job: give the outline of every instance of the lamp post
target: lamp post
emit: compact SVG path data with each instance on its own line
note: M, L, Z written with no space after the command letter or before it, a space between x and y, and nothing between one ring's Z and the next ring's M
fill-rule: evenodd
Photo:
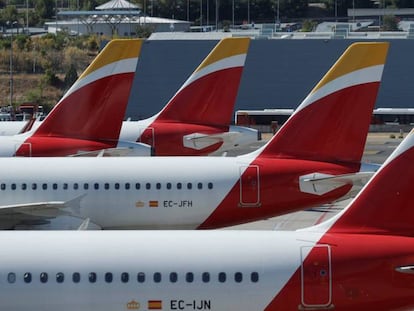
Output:
M276 14L277 12L276 17L277 31L281 30L280 29L280 0L277 0L277 6L276 11L277 9Z
M9 62L10 68L10 82L9 80L10 88L10 101L9 103L10 107L13 107L13 33L14 25L18 23L16 22L8 21L7 23L10 27L11 32L10 33L10 58Z
M249 25L250 23L250 2L251 1L247 0L247 6L248 6L247 10L248 8L247 13L247 17L248 21L247 21Z
M234 12L235 8L235 4L234 0L232 0L232 27L234 30L235 16Z
M353 0L353 22L355 22L355 0Z
M219 0L216 0L216 10L215 15L216 19L215 23L216 31L218 31L218 27L219 15Z
M335 9L334 7L335 11L335 22L337 22L337 0L335 0Z

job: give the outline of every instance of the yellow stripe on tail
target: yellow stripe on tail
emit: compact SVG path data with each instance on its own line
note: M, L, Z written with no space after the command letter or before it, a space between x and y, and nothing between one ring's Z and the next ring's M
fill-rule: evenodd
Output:
M204 68L211 64L226 58L237 55L243 54L247 54L248 49L250 41L250 38L225 38L216 46L199 66L195 71L195 72L199 71Z
M82 74L79 79L81 79L93 72L109 64L122 60L130 58L136 58L141 52L142 45L144 41L135 39L116 39L111 41L106 45L104 49L110 48L112 52L104 57L96 57L94 61L90 65ZM128 41L128 49L125 49L125 42Z
M364 42L365 43L356 43L352 45L352 48L347 49L341 57L332 67L324 77L314 88L311 93L316 91L323 86L339 77L364 68L379 65L384 65L388 49L389 44L384 42L372 42L368 43ZM353 59L361 59L357 63Z

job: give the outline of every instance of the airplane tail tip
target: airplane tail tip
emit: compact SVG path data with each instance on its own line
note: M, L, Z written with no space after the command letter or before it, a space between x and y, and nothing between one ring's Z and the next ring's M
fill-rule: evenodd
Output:
M386 161L373 177L352 202L339 214L321 225L324 229L328 228L329 232L342 233L371 234L409 236L414 236L414 216L412 188L414 181L414 171L411 166L414 162L414 131L411 132Z
M201 63L157 116L157 120L174 120L188 123L203 124L229 125L232 119L234 107L241 78L250 41L250 38L226 38L221 40Z
M262 151L262 156L297 157L313 160L351 162L360 162L362 156L372 114L380 84L389 44L384 42L355 43L350 46L313 89L289 119L281 128L269 143Z
M114 140L118 138L128 101L130 91L135 73L138 60L143 42L141 39L116 39L109 42L86 69L49 114L34 134L40 136L58 136L95 139L109 139Z

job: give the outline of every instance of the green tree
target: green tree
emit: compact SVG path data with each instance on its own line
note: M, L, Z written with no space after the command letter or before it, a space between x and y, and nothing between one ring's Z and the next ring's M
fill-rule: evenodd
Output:
M7 26L5 27L10 27L10 23L17 22L19 17L18 14L17 8L13 5L9 5L3 9L1 13L1 19L3 24Z
M301 31L304 32L309 32L313 31L317 24L317 22L310 20L305 20L302 25L302 27Z
M15 40L17 47L20 51L26 50L26 51L30 49L31 44L30 43L31 39L28 35L22 34L18 34L15 38Z
M280 1L280 15L283 19L286 18L298 18L306 16L306 12L308 7L308 0L282 0L284 1Z
M393 15L386 15L383 17L383 21L382 30L387 31L397 31L399 30L398 25L398 19Z
M36 0L35 5L35 9L38 14L40 18L45 19L51 19L54 15L55 17L55 1L51 0Z
M414 1L412 0L394 0L395 4L396 7L399 8L413 8L414 6Z
M73 85L78 78L78 75L74 64L71 64L67 72L66 73L64 80L64 85L66 89L67 89Z

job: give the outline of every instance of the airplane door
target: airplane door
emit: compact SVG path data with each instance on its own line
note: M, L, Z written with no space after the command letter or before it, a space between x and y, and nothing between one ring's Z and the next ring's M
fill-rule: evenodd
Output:
M256 165L249 165L240 167L240 201L239 206L244 207L260 207L260 192L259 167Z
M140 142L147 144L153 147L155 147L155 141L154 128L148 127L142 133L140 137Z
M316 307L319 310L325 310L333 308L332 301L332 287L331 264L331 251L329 245L317 245L313 246L305 246L301 248L301 304L301 310L315 310Z

